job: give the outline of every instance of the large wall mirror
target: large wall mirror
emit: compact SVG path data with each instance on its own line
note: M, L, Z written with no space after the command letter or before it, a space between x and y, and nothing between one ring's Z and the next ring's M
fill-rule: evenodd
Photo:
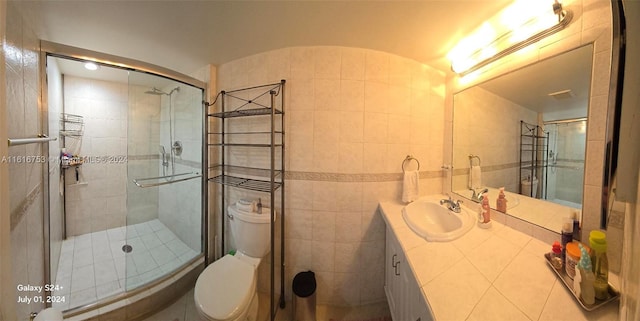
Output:
M590 126L588 115L593 55L593 45L589 44L555 56L468 88L455 94L453 100L453 161L452 191L471 201L478 201L481 193L489 198L494 209L499 187L504 187L507 195L507 214L517 217L559 233L563 218L582 209L587 126Z

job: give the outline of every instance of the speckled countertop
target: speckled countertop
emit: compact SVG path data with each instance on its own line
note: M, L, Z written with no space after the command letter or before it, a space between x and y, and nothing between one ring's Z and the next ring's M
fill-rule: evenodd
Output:
M483 229L476 226L463 236L451 242L428 242L413 232L404 221L401 211L404 205L398 202L380 202L380 209L389 229L394 233L402 248L413 273L433 313L436 320L569 320L573 321L586 320L618 320L618 311L619 301L613 302L591 312L583 310L563 284L550 269L543 256L552 246L494 220L490 229ZM619 289L616 275L610 275L610 282ZM435 200L445 198L441 194L424 197ZM465 208L473 213L473 209Z

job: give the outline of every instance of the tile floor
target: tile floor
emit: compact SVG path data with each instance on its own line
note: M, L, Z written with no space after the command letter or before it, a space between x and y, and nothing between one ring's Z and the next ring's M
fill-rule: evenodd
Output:
M356 320L387 321L391 321L390 313L386 301L377 303L355 307L338 307L319 304L316 308L316 317L317 321L352 321ZM142 321L204 321L205 319L200 318L196 309L192 289L174 303L164 309L157 312ZM259 293L259 300L260 304L258 321L265 321L269 320L269 316L268 312L270 300L268 294L263 293ZM279 310L276 315L276 321L291 321L291 302L287 302L285 310Z
M64 302L54 303L54 307L64 310L84 305L139 286L170 272L199 254L185 244L159 220L155 219L144 223L71 237L63 242L55 284L61 288L54 292L55 296L64 297ZM131 245L133 250L129 253L123 252L122 247L126 244Z

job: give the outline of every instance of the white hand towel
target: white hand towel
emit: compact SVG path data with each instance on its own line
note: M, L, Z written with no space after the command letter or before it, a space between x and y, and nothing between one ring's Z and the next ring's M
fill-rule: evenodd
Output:
M481 170L480 166L476 165L472 165L470 169L469 176L469 188L473 189L477 189L482 187L481 174Z
M415 200L419 197L419 173L416 169L415 171L405 171L404 174L403 186L402 201L406 203L411 202Z

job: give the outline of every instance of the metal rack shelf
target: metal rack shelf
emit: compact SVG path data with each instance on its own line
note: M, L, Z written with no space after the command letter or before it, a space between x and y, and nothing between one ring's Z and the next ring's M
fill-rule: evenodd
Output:
M210 135L260 135L269 134L272 132L261 131L258 131L254 132L213 132L207 133ZM274 131L275 134L284 134L284 132L280 131Z
M271 108L253 108L251 109L243 109L225 112L212 113L208 116L219 118L230 118L241 117L254 116L267 115L271 115ZM283 114L283 112L275 108L274 114Z
M233 147L273 147L271 146L280 147L284 146L281 144L260 144L240 143L215 143L211 144L207 144L210 146Z
M232 165L227 165L217 164L210 167L209 170L214 170L246 176L269 177L271 176L271 171L270 169L251 167L238 166ZM274 170L273 174L275 178L282 176L283 171L279 170Z
M259 180L227 175L219 175L209 179L210 181L229 186L231 186L249 190L264 192L274 192L283 185L279 182L274 182L274 187L275 188L271 189L271 182L266 180Z
M540 194L531 189L528 196L538 195L538 198L546 199L547 183L548 155L548 133L544 131L542 127L534 124L529 124L520 120L520 128L521 132L520 139L520 160L519 181L523 181L526 177L530 178L535 177L539 178L541 191ZM520 193L523 194L522 186L520 186Z
M228 187L260 192L269 193L269 204L271 219L270 246L271 275L270 282L270 319L274 321L277 311L276 307L285 308L285 245L284 241L285 215L284 161L285 157L284 116L284 95L285 79L277 83L220 92L220 112L205 111L209 117L217 118L217 132L207 131L208 147L216 147L220 163L209 167L209 181L223 186L219 189L220 199L216 217L221 220L220 227L222 237L220 239L221 254L228 251L225 229L229 226L228 217L224 214L230 201L227 195L234 195ZM247 157L258 157L262 160L264 155L270 160L267 168L248 167L229 164L228 152L235 149L232 153L247 152ZM252 127L235 127L235 131L227 132L235 124L242 124L242 122L226 122L227 118L266 116L257 120L268 126ZM276 265L279 266L279 301L276 295ZM264 149L254 150L243 150L242 147L258 147ZM275 225L277 213L280 226L277 230ZM226 139L235 135L232 143ZM256 131L242 131L253 127ZM250 137L241 137L241 135L255 135ZM281 256L276 260L276 252ZM276 251L276 241L279 248Z

